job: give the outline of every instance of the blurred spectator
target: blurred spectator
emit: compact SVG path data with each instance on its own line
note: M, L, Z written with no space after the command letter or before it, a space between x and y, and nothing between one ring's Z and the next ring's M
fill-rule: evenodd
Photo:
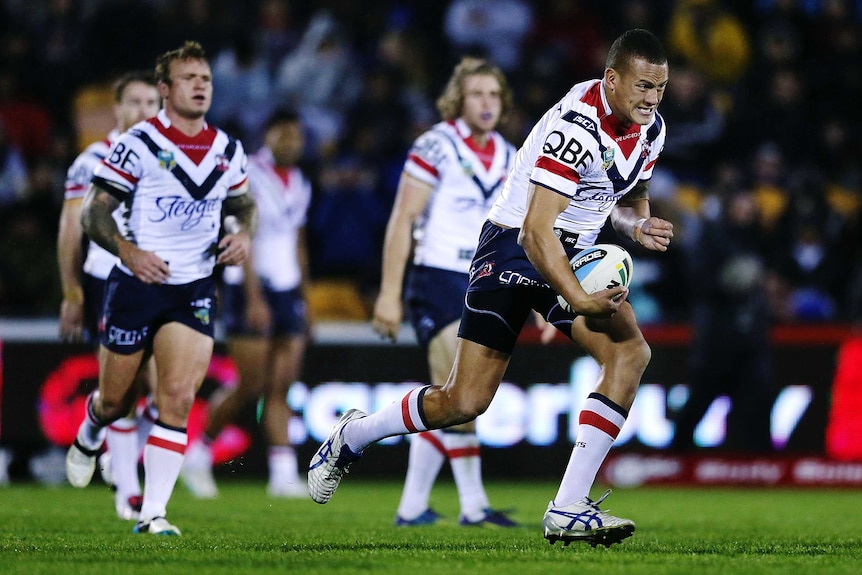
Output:
M256 50L254 40L246 34L237 34L232 44L218 53L212 62L213 84L213 104L208 116L212 123L221 127L233 136L240 139L248 149L258 149L262 144L262 133L264 123L269 116L275 102L271 95L271 83L266 61Z
M667 32L667 25L677 0L622 0L614 4L613 10L609 11L607 7L602 6L602 9L607 28L603 35L612 39L624 31L633 28L645 28L666 38Z
M780 149L774 143L766 142L759 146L750 160L749 172L752 180L752 191L756 199L761 226L769 238L776 237L776 228L788 205L789 195L787 188L789 177L789 168Z
M828 203L821 178L815 174L805 172L795 175L788 208L778 225L775 259L778 272L786 290L785 320L798 321L821 321L838 319L837 304L845 301L852 263L852 252L849 248L848 230L844 220Z
M302 31L297 21L289 0L262 0L258 9L257 22L253 33L248 39L257 43L262 57L266 63L268 72L272 76L281 62L298 44Z
M5 127L5 123L0 116L0 213L5 208L15 203L21 199L27 186L28 176L27 168L23 156L16 146L10 139Z
M444 28L447 40L458 56L467 54L486 58L494 63L507 73L515 71L521 64L523 43L531 29L533 14L530 4L523 0L452 0L446 10Z
M525 48L530 59L529 64L533 73L555 83L559 87L551 87L550 91L555 94L570 87L573 78L598 77L604 72L606 54L609 47L603 23L590 3L565 0L547 0L536 12L535 20ZM543 102L541 107L542 111L547 107L547 102Z
M60 213L55 207L51 192L31 194L29 189L22 200L0 212L0 314L13 316L46 315L53 314L60 300L59 280L56 271L55 247L51 236L56 237L56 223ZM41 162L35 173L42 181L44 173Z
M764 237L760 228L755 199L738 178L726 188L718 190L721 208L717 217L704 223L689 275L698 279L692 287L693 301L693 338L690 362L689 399L674 417L676 428L671 448L683 451L693 449L695 429L714 400L721 396L730 396L733 405L727 428L738 431L737 436L728 438L725 446L736 450L766 452L772 449L770 433L770 413L773 395L771 377L769 331L771 320L766 288L768 269Z
M741 98L738 103L733 126L731 130L732 138L729 143L736 146L740 158L749 155L759 146L768 141L777 146L786 163L790 165L798 165L806 160L810 150L809 144L811 124L805 118L815 119L806 82L798 69L791 67L777 67L766 72L762 89L747 93L747 97Z
M83 75L82 82L97 82L120 75L124 71L130 69L149 69L157 54L166 43L153 0L112 0L98 2L91 16L82 22L83 35L82 60L87 65L82 68Z
M47 109L34 97L22 90L18 80L8 69L0 68L0 119L4 123L7 136L23 155L26 161L31 162L45 155L50 153L50 134L53 123Z
M320 169L316 196L312 200L307 227L311 277L346 278L354 282L370 301L373 296L372 292L378 284L383 237L390 207L383 197L379 167L375 163L373 121L368 121L355 127L332 158L325 161Z
M363 147L366 152L366 158L379 167L381 176L380 187L387 200L394 200L396 190L404 158L404 150L409 148L410 142L407 138L411 132L404 129L410 122L410 112L402 100L399 88L402 84L400 71L389 67L377 66L367 72L365 82L365 88L357 101L349 111L349 116L353 118L354 129L361 133L364 140Z
M393 29L386 32L379 40L377 51L377 57L380 66L395 69L400 77L398 88L400 101L406 108L409 114L409 125L402 126L409 130L402 135L405 141L411 141L431 126L436 120L436 112L433 101L431 85L433 73L429 66L428 47L422 40L422 36L409 29Z
M46 95L48 106L53 117L58 121L68 122L69 100L79 80L81 56L81 49L84 40L81 25L80 3L73 0L49 0L44 12L34 14L34 19L31 25L33 37L41 39L34 46L41 70L41 91Z
M817 99L810 100L817 105L815 109L818 113L831 112L838 113L854 126L859 127L855 104L862 96L862 68L858 65L862 57L862 24L852 8L853 3L848 0L825 0L821 3L823 8L809 27L813 45L809 68L805 71L809 76L809 84ZM858 5L857 10L862 9L862 5Z
M346 129L344 114L349 107L354 104L362 89L362 76L359 65L348 39L347 30L338 24L328 13L322 12L313 17L296 49L286 56L279 67L275 81L276 97L285 104L298 110L312 137L310 148L316 148L318 153L324 153L335 145L339 137Z
M222 49L235 32L245 28L248 10L240 8L233 0L171 0L167 2L152 1L159 5L157 12L160 23L157 48L180 45L187 40L194 40L201 44L209 53L216 54Z
M704 75L697 68L685 63L672 63L673 79L669 83L662 105L662 114L669 126L674 126L673 130L669 130L661 158L661 165L672 172L680 180L702 186L709 183L711 169L714 164L718 145L725 126L724 116L726 103L720 101L719 97L713 94Z
M749 34L742 22L715 0L677 0L668 24L667 41L670 52L682 58L699 69L713 82L720 86L728 86L740 79L749 64L751 50Z

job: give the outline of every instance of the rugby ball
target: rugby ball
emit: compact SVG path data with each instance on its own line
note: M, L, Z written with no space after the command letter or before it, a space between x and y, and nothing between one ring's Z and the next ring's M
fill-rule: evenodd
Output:
M631 281L633 264L630 254L622 247L612 244L596 244L577 253L570 261L573 272L587 294L620 286L628 287ZM562 296L558 294L557 298L561 306L568 311L572 309Z

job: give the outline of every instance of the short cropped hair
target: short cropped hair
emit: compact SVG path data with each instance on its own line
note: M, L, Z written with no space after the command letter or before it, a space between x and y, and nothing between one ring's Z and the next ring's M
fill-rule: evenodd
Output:
M162 54L157 59L155 71L155 81L171 85L170 72L170 65L173 61L180 60L206 60L204 49L198 42L187 40L182 47Z
M264 130L267 131L277 125L284 123L298 123L301 121L298 113L294 110L290 108L277 108L267 119L264 126Z
M501 118L505 117L506 113L511 110L513 103L512 92L504 74L499 68L483 59L472 57L464 57L455 68L443 92L436 102L438 111L444 121L451 121L457 118L462 114L464 98L464 82L466 77L476 75L490 75L495 77L500 85L502 105Z
M157 85L155 78L152 72L140 70L128 72L117 78L113 85L115 102L121 102L126 89L131 83L138 82L146 84L153 87Z
M632 29L625 32L614 41L608 53L606 61L606 68L612 68L619 71L627 70L632 59L639 58L651 64L661 65L667 62L666 52L660 40L653 33L643 29Z

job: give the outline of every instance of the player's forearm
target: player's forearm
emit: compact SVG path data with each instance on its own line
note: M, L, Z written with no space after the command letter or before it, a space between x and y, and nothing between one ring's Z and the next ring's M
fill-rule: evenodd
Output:
M412 250L412 223L409 219L393 214L386 231L384 242L380 294L400 298L407 262Z
M650 216L649 204L644 200L643 205L633 206L617 206L611 213L611 222L615 230L622 235L638 242L643 225Z
M643 225L651 216L648 195L648 181L641 181L633 189L621 198L610 214L611 223L615 230L622 235L630 238L636 242L640 242L640 235Z
M126 241L120 233L112 214L120 202L106 191L92 184L82 204L81 219L82 229L90 239L112 254L121 257L121 244Z
M525 226L522 230L519 240L529 260L549 285L576 308L579 301L589 298L586 293L574 277L567 255L561 243L551 230L538 229Z
M83 293L80 278L80 273L83 257L81 246L82 235L81 218L81 200L65 200L62 208L57 239L57 255L60 278L63 292L63 298L79 303L83 300Z
M257 228L258 214L256 204L251 193L247 192L238 196L230 197L225 200L223 206L225 215L234 217L236 222L237 228L234 233L245 232L249 237L253 237Z

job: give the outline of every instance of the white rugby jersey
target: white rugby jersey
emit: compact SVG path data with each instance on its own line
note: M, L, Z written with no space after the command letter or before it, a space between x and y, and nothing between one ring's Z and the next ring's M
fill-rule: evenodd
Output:
M112 130L106 140L95 142L89 145L75 160L67 171L64 195L64 200L83 199L87 191L95 169L102 161L106 157L112 143L119 135L118 130ZM117 260L116 256L105 250L90 240L88 245L86 257L83 267L84 272L99 279L106 279ZM121 223L120 217L121 208L114 212L114 217L120 227Z
M304 227L312 193L311 185L299 168L294 167L284 170L276 168L272 152L267 148L263 148L249 158L248 174L250 187L258 206L258 228L252 243L254 269L265 285L277 291L284 291L298 287L302 278L300 264L297 256L299 232ZM241 284L243 277L242 266L227 266L223 278L226 283Z
M414 227L415 249L413 263L468 274L481 229L491 206L498 198L506 177L514 162L515 148L497 132L491 132L489 142L484 150L479 150L470 136L471 130L462 119L451 122L440 122L419 137L410 150L404 169L409 175L434 186L423 214L417 220Z
M137 124L118 138L105 159L96 169L93 181L125 203L123 214L125 237L142 249L153 252L169 264L168 284L184 284L212 275L221 222L222 204L225 198L240 195L247 192L246 156L241 143L207 123L197 136L189 137L174 128L163 109L157 116ZM131 276L131 271L119 262L119 267Z
M527 191L530 182L544 186L570 199L569 205L556 220L555 227L579 234L578 248L592 245L617 201L639 181L651 179L654 165L664 145L666 130L662 117L656 112L651 123L644 126L634 124L627 129L620 127L608 104L601 80L591 80L576 85L552 108L538 122L517 154L513 171L506 183L500 197L489 213L489 220L510 227L521 227L526 213Z

